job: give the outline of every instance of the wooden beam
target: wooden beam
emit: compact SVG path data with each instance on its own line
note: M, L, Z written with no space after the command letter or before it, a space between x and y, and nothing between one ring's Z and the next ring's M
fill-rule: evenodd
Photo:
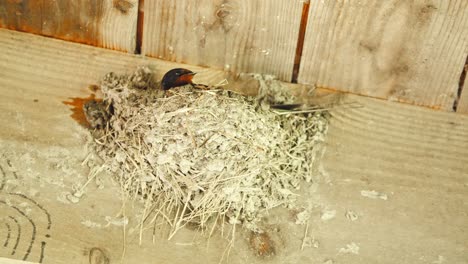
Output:
M311 1L303 55L298 82L305 83L380 98L437 108L451 111L457 94L459 74L468 53L468 27L468 2L464 0L406 1L387 1L366 0L362 1Z
M146 0L144 4L144 28L142 54L171 61L187 63L239 73L246 72L273 74L285 81L291 81L302 9L301 1L262 0L254 1L244 0L240 1L204 0L195 2L188 0L171 1L159 0Z
M153 238L153 229L144 230L141 240L138 230L140 204L122 196L118 187L105 175L91 181L79 201L70 196L71 191L87 181L89 169L81 165L86 153L85 144L88 132L69 117L71 111L61 102L71 97L85 97L89 95L87 85L96 83L107 72L132 72L139 65L148 65L159 76L172 67L184 67L199 70L203 69L16 32L0 30L0 134L0 258L5 258L47 263L180 263L190 259L190 263L218 263L229 242L216 235L205 241L196 230L183 229L171 242L166 240L167 230L158 226ZM307 247L301 250L305 227L294 224L290 214L281 210L270 212L266 222L274 231L277 253L271 260L280 263L322 263L329 260L339 263L410 263L444 261L462 264L466 259L468 180L468 117L368 98L350 96L347 100L359 102L361 108L338 108L333 111L324 157L312 188L304 188L298 193L316 207L310 214L308 233L317 247ZM229 259L229 263L260 263L266 261L256 257L250 249L244 232L240 232ZM215 83L226 76L222 72L205 69L198 78L198 82ZM361 195L361 191L374 191L387 196L386 200ZM325 222L320 216L325 211L335 211L335 217ZM124 235L123 216L129 218Z
M5 264L36 264L37 262L36 263L25 261L18 260L5 258L0 257L0 263Z
M47 0L43 1L25 0L23 1L2 1L0 8L0 27L33 33L42 35L111 49L124 51L133 53L135 50L136 39L135 41L138 6L138 0L109 0L101 1L79 0L59 0L53 1Z

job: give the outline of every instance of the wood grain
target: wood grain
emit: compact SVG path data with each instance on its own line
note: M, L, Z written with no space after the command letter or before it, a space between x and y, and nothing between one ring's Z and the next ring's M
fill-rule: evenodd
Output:
M146 0L144 6L144 13L143 54L161 59L198 65L235 72L248 72L272 74L285 81L291 81L292 74L302 8L302 1L261 0L255 1L244 0L240 1L222 0L213 1L209 0L194 1L186 0L173 1L163 0Z
M308 83L354 93L448 110L451 110L457 91L459 75L468 53L468 2L464 0L445 1L441 0L389 1L365 0L363 1L311 1L305 44L299 78L299 83Z
M17 260L5 258L0 257L0 263L5 264L34 264L36 263L25 261Z
M217 263L227 242L220 238L207 249L203 245L179 246L172 242L167 244L164 230L157 234L153 243L152 232L147 232L143 239L145 245L140 248L138 233L128 231L126 253L123 257L123 230L121 226L110 225L106 227L106 217L114 218L121 211L122 203L119 188L110 182L106 183L106 188L99 192L94 184L90 188L91 192L77 204L67 203L62 194L71 191L73 185L85 182L88 170L80 165L86 154L84 146L88 132L71 119L70 108L62 103L72 97L87 97L91 93L88 89L89 84L97 84L106 73L112 71L120 73L132 72L139 66L149 66L159 80L165 72L172 68L189 66L153 59L148 59L124 53L12 31L0 29L0 90L2 95L0 99L0 182L0 257L39 262L41 258L47 263L109 263L95 261L95 259L108 260L112 263L134 263L147 263L156 260L168 263L177 263L204 252L199 259L194 259L193 263ZM218 83L225 78L225 73L218 71L206 71L198 67L188 67L198 72L195 81L208 84ZM192 243L196 236L195 231L186 230L177 237L176 243ZM14 220L5 216L13 216L21 228L21 237L13 255L13 250L18 233ZM9 244L4 246L6 223L10 226ZM100 225L96 227L85 226L86 220ZM31 156L34 163L29 163L20 157ZM127 214L132 215L131 208L139 208L137 204L127 209ZM130 216L130 223L137 224L139 220ZM41 247L45 242L45 252L41 254ZM31 208L31 215L26 214L26 208ZM49 230L48 214L52 223ZM15 194L25 194L27 199ZM47 214L43 213L40 207L46 210ZM24 215L12 207L23 211ZM36 239L31 240L33 232ZM182 252L181 248L189 248Z
M158 229L154 238L151 230L145 230L140 246L139 233L131 228L138 224L139 203L135 202L123 207L119 188L106 177L101 178L105 188L100 190L94 180L78 203L67 202L62 195L87 180L88 169L80 164L86 154L85 143L88 132L69 117L71 111L61 102L70 97L87 97L89 93L87 86L95 83L108 71L131 72L139 65L148 65L160 77L168 69L176 67L200 68L153 59L6 30L0 30L0 134L0 258L18 259L35 262L50 263L188 263L218 263L228 242L216 235L207 242L199 237L197 231L185 229L170 242L165 239L166 229ZM466 244L468 216L468 117L385 101L349 95L347 100L359 102L361 108L338 108L333 111L325 153L317 178L317 190L303 195L311 202L318 205L311 214L309 232L318 243L316 248L311 246L300 251L305 226L294 225L291 214L268 213L267 223L277 230L277 253L268 263L322 263L330 259L337 263L433 263L442 259L449 263L464 263L468 257ZM259 259L250 251L246 234L240 233L228 263L265 263L266 259ZM206 70L199 75L200 82L216 83L226 75L220 71ZM387 194L388 200L372 199L361 196L361 190L373 190ZM108 222L122 216L122 207L129 221L124 242L123 227ZM358 254L340 253L340 249L353 242L360 247ZM336 210L336 217L328 221L321 220L321 210ZM351 209L359 216L355 222L347 219L344 214ZM15 218L23 234L12 256L18 230ZM7 238L10 242L4 247Z
M80 0L50 0L36 1L30 0L18 1L0 0L0 27L33 33L56 38L112 49L130 52L134 53L136 42L136 31L138 0L108 0L102 1Z
M329 210L337 209L337 216L333 223L312 230L318 239L327 237L324 250L353 242L360 248L359 254L347 257L339 256L335 260L340 263L430 263L442 260L452 263L465 263L468 256L466 243L468 220L468 204L465 200L468 196L468 117L464 116L395 103L355 96L349 96L348 100L362 104L362 108L338 108L332 112L333 117L326 143L327 147L322 164L322 178L330 184L321 187L321 194L329 203ZM366 198L360 194L365 190L378 192L387 195L387 200ZM352 221L344 216L349 210L357 214L358 220Z

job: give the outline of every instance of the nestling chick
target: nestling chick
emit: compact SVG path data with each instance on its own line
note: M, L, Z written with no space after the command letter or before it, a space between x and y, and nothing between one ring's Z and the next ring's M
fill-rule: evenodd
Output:
M168 90L175 87L182 86L188 84L193 84L192 81L193 76L197 73L195 73L187 69L181 68L176 68L167 72L163 77L161 82L161 86L163 90Z

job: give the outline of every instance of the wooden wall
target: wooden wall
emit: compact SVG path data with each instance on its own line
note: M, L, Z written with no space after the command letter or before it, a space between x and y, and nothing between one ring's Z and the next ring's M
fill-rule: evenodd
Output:
M135 48L135 38L137 26L138 0L22 0L0 0L0 27L33 33L56 38L112 49L130 52L134 52Z
M462 73L468 56L468 0L362 0L358 1L336 0L319 1L295 0L128 0L45 0L41 1L25 0L0 0L0 27L24 31L107 48L137 53L166 60L220 69L236 73L253 72L272 74L284 81L296 80L301 83L374 97L464 113L468 113L468 89L463 89L464 77Z
M464 0L385 0L362 0L358 1L311 1L311 5L299 78L299 82L334 88L359 94L451 110L457 96L459 80L468 52L468 1Z
M172 1L164 0L146 0L144 10L145 14L142 50L143 54L168 60L217 68L237 72L263 72L273 74L286 81L291 81L302 9L302 1L266 0L245 1L201 0L197 1L189 0Z

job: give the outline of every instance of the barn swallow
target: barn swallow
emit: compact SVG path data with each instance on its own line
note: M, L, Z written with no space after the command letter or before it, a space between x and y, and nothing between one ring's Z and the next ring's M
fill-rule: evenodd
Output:
M171 88L181 86L188 84L193 84L192 80L193 76L197 73L195 73L187 69L181 68L176 68L167 72L163 77L161 81L161 85L163 89L164 90L168 90Z

